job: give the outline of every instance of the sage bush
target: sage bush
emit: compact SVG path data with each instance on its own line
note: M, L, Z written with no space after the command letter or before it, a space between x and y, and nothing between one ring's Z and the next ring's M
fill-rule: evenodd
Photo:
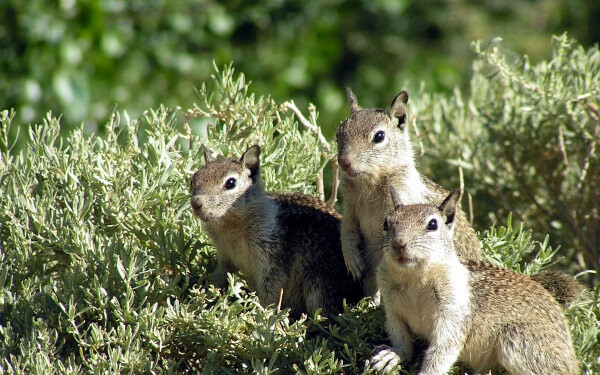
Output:
M317 314L291 322L287 311L259 304L256 295L248 290L242 275L230 275L228 287L219 291L208 283L208 275L216 266L215 251L189 208L189 176L202 164L202 149L235 157L254 142L262 145L262 168L266 189L304 192L323 196L323 169L335 155L335 147L321 136L315 107L300 112L293 102L277 103L272 98L252 95L244 76L226 65L200 88L196 106L184 109L162 107L147 111L139 119L131 119L125 111L115 112L106 126L106 136L85 135L83 128L60 135L61 117L50 113L38 124L25 127L15 122L14 110L0 111L0 362L0 372L9 374L150 373L200 372L205 373L288 373L311 374L367 373L372 348L385 342L382 311L367 299L329 320ZM489 260L524 273L537 273L553 262L555 251L547 242L537 242L523 225L508 224L491 228L480 235ZM594 287L587 298L579 299L567 312L583 374L599 373L600 333L598 306L600 287ZM419 363L408 365L403 371L415 374ZM14 129L21 129L18 140L8 135L17 133ZM23 141L25 148L13 147Z

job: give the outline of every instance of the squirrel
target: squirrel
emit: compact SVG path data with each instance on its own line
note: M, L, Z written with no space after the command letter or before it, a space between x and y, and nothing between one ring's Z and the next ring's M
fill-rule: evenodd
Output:
M377 298L377 288L375 280L375 270L382 256L383 237L380 228L380 223L385 214L392 208L388 192L389 187L394 187L404 204L426 203L439 205L448 194L446 190L418 172L415 164L412 146L408 135L406 108L409 98L407 91L403 90L396 95L387 109L360 109L356 96L348 87L347 93L350 109L349 117L341 123L336 134L338 146L338 160L341 171L340 191L343 197L343 216L341 234L342 250L348 271L357 279L362 279L366 294ZM459 258L464 261L473 260L483 260L479 239L462 209L457 206L454 240L454 245ZM563 306L569 306L584 288L573 277L556 272L545 272L530 276L552 293Z
M408 204L425 203L440 204L447 194L444 189L419 173L416 168L406 122L406 106L410 97L404 89L397 95L387 109L360 109L355 95L348 87L347 94L350 106L350 116L340 124L336 135L338 146L338 162L341 169L340 191L343 197L343 215L341 235L342 249L348 270L357 279L362 278L366 294L375 296L377 289L375 282L375 271L382 254L382 245L381 220L391 207L388 191L390 186L394 187L403 201ZM455 245L459 257L464 260L482 260L480 243L464 212L458 208L457 213L457 232L455 238Z
M212 159L205 149L205 165L193 174L191 181L191 205L194 214L202 221L203 227L216 248L218 266L211 276L213 285L221 288L227 285L226 273L239 270L245 275L249 288L255 291L262 305L279 304L284 308L289 307L291 316L297 318L303 313L313 313L319 307L326 316L342 311L344 298L349 303L354 303L364 296L360 285L347 273L339 240L341 216L335 210L316 198L298 193L285 194L279 193L267 194L262 187L259 164L260 147L255 145L248 148L239 160L223 158Z
M569 327L561 306L545 288L528 277L484 262L474 261L460 261L455 250L453 236L455 230L457 207L461 194L459 190L452 192L438 207L431 204L403 205L394 188L389 187L394 209L382 222L385 235L383 258L377 271L377 279L386 316L386 329L394 347L383 347L373 358L372 367L387 373L399 364L410 360L413 352L412 334L422 336L428 343L419 374L446 374L458 359L478 373L485 373L500 367L512 374L579 374L578 363L572 343Z

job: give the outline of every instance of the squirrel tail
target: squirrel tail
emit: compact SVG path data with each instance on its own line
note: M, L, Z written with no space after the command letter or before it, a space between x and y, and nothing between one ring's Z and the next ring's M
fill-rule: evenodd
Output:
M535 281L542 285L547 290L551 293L557 302L564 308L568 308L585 289L583 285L570 275L561 272L549 271L529 276Z

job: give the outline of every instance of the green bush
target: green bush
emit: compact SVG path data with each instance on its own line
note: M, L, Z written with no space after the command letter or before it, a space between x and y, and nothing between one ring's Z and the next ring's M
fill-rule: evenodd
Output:
M107 137L86 136L81 128L60 137L60 119L50 114L41 122L20 135L25 146L21 151L12 146L20 140L7 136L16 125L13 111L4 110L0 117L0 372L36 374L57 373L168 373L190 371L213 373L298 373L309 374L368 373L366 362L374 346L384 342L382 311L365 300L331 321L317 315L291 322L286 311L260 306L255 294L248 292L242 278L233 274L225 291L209 286L207 276L215 267L215 252L189 209L188 178L201 162L201 144L214 151L236 155L248 145L256 142L264 146L263 167L266 189L317 193L322 169L334 153L312 128L318 115L311 107L307 116L295 112L293 103L277 103L269 98L252 96L243 77L227 67L200 90L199 104L187 111L162 108L146 112L139 120L131 120L126 113L116 113L106 125ZM510 224L482 234L486 253L492 261L526 272L536 272L550 264L554 250L531 239L531 233ZM584 374L598 373L600 323L598 309L600 287L596 286L589 301L581 300L567 311ZM533 253L535 261L525 262Z
M61 114L63 128L71 130L84 121L88 132L105 131L104 125L117 104L137 118L145 108L156 108L161 104L187 107L192 105L195 87L210 76L212 59L223 65L231 61L256 82L254 88L260 95L271 95L278 100L293 98L303 107L308 106L307 97L323 110L325 133L329 135L345 111L343 87L349 84L365 97L364 104L373 105L387 99L387 91L408 83L417 86L423 79L435 90L451 90L454 85L468 83L469 59L468 41L506 34L510 47L538 59L548 55L546 36L567 30L587 46L600 40L599 29L596 25L600 8L596 2L584 0L546 0L501 2L388 0L318 1L288 0L245 1L235 0L78 0L58 1L34 0L2 0L0 8L0 106L17 109L17 120L25 124L37 121L49 110Z

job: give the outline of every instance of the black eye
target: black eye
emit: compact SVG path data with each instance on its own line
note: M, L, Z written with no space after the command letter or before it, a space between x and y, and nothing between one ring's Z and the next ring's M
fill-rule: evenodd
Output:
M384 221L383 225L383 229L384 231L388 231L389 227L387 217Z
M373 139L372 141L375 143L382 143L385 138L385 132L381 130L379 131L378 131L374 134Z
M438 228L438 224L436 219L432 219L428 222L427 226L427 230L430 231L436 231Z
M230 190L234 188L235 188L237 182L235 178L232 177L228 179L227 180L225 183L225 189Z

